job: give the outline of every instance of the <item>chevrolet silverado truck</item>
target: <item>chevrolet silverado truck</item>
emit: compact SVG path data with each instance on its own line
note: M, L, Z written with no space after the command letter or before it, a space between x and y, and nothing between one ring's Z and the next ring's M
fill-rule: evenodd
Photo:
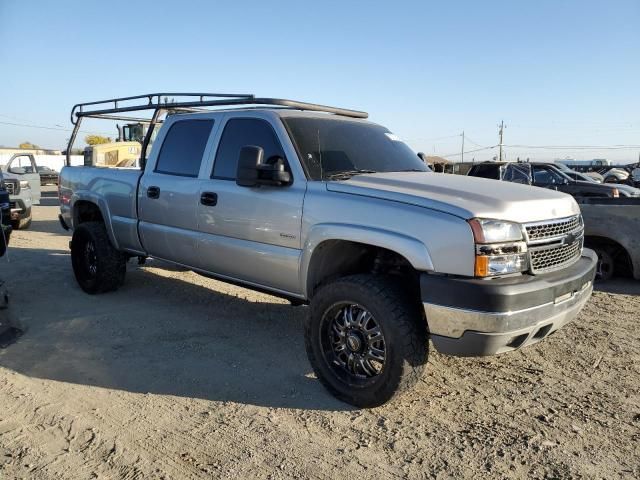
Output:
M386 128L366 120L367 113L288 100L241 95L191 94L151 94L76 105L71 113L74 126L68 153L83 118L118 118L130 111L153 111L149 132L163 121L152 146L149 133L142 146L140 170L65 166L60 174L60 220L63 228L72 229L71 264L79 286L89 294L109 292L123 286L128 258L156 257L214 278L287 298L294 304L310 304L304 330L308 358L319 380L337 398L363 408L382 404L413 385L421 375L427 360L429 340L440 353L464 356L492 355L519 349L542 340L575 318L590 296L596 265L596 254L583 247L583 221L573 197L556 191L485 179L433 173L408 146Z

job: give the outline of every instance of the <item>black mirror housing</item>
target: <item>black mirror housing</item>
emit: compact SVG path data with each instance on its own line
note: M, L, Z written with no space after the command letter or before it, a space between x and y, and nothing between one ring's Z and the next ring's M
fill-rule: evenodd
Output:
M258 185L258 166L262 164L264 154L264 150L260 147L251 145L242 147L239 154L236 176L236 181L237 185L247 187L253 187Z
M264 158L264 151L261 147L248 145L241 148L239 156L236 177L236 181L237 185L247 187L254 187L262 185L280 186L291 184L291 174L285 168L285 160L278 156L270 157L265 163Z

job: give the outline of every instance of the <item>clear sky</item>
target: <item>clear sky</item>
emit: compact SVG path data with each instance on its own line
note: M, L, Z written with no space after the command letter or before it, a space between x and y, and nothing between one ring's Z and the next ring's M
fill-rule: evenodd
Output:
M508 158L550 159L562 157L636 160L640 151L640 0L432 1L191 1L79 1L0 0L0 129L0 145L13 146L25 140L50 148L62 148L70 132L6 124L17 123L69 129L69 112L73 103L157 91L245 92L367 110L374 122L384 124L417 150L443 155L460 152L460 132L466 131L466 151L498 144L497 123L506 121L504 144L538 146L597 146L634 145L639 147L618 149L549 149L505 147ZM466 153L465 159L486 159L496 154L496 149Z

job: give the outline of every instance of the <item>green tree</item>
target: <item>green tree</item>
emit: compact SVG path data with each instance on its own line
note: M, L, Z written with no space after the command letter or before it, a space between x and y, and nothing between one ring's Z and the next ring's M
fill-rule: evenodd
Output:
M96 145L108 143L111 143L112 141L110 137L106 137L98 135L87 135L85 138L85 142L89 145Z
M40 147L35 144L31 143L32 142L24 141L26 142L22 142L19 146L20 149L39 149Z

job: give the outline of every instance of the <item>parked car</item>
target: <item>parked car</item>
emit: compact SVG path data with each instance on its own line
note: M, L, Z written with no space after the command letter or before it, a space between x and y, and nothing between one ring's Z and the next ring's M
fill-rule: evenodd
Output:
M562 164L555 164L562 172L564 174L573 180L584 181L595 183L607 183L612 184L620 191L620 197L640 197L640 189L634 187L625 183L617 183L609 178L608 181L598 173L594 172L590 172L584 173L575 171Z
M56 171L46 166L38 166L37 170L40 177L40 183L42 186L47 185L58 185L59 181L59 173Z
M620 196L640 196L640 190L630 192L625 189L621 190L616 185L604 184L599 184L588 181L573 180L567 176L555 165L548 163L529 162L525 163L509 162L483 162L474 165L469 171L468 175L478 177L522 183L556 190L576 196L616 198Z
M245 96L232 98L190 94L186 102L175 94L169 108L162 100L164 93L129 98L124 111L119 98L100 104L77 105L72 111L75 127L67 152L84 118L119 115L134 110L154 110L154 119L170 108L148 158L142 144L141 170L65 166L60 173L61 225L72 230L71 263L78 284L86 293L97 294L117 289L124 284L127 258L152 256L178 264L205 275L290 299L295 304L311 304L304 329L307 355L320 382L339 399L364 408L382 404L417 382L426 364L429 338L438 351L452 355L490 355L514 350L536 343L574 319L590 296L598 257L583 246L583 225L579 207L572 197L556 191L457 175L432 173L408 146L382 126L366 121L367 113L286 100ZM227 103L236 109L200 111Z

